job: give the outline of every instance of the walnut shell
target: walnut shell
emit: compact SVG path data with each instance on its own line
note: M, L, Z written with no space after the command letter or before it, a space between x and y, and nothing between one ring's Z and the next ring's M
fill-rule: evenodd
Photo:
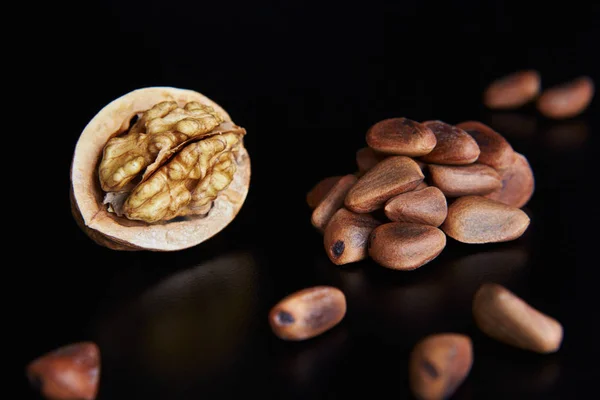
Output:
M200 93L191 90L169 87L149 87L132 91L112 101L96 114L83 130L77 142L72 160L70 176L71 182L70 198L73 216L82 230L98 244L116 250L177 251L197 245L211 238L225 228L238 214L246 198L249 189L251 170L249 154L242 144L236 160L237 166L236 171L230 184L217 195L208 214L182 217L151 224L143 221L131 220L110 211L103 202L105 194L101 187L98 175L98 168L105 146L109 139L127 128L132 118L164 101L175 101L181 108L187 103L193 101L210 106L221 115L224 121L231 121L231 117L222 107Z

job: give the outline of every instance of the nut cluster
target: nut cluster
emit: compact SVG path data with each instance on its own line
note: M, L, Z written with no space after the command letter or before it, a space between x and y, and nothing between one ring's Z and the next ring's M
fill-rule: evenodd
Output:
M526 157L515 151L503 136L486 125L475 121L468 121L453 125L437 120L419 123L405 118L392 118L375 123L366 134L367 147L359 149L356 154L358 172L341 176L330 176L317 183L307 194L306 200L312 211L311 224L323 234L324 246L329 259L338 266L370 258L384 267L399 270L414 270L435 259L445 247L447 235L459 242L477 244L509 241L520 237L530 225L530 219L521 209L532 197L535 185L533 172ZM472 313L476 326L489 337L521 349L545 354L559 351L563 337L563 329L559 322L537 310L499 284L484 283L473 297ZM461 332L432 333L415 344L409 359L409 383L412 393L419 399L443 399L452 396L470 373L474 358L472 339ZM290 294L271 309L268 320L275 335L284 340L306 340L322 334L341 322L346 312L345 295L334 287L312 287Z
M390 118L374 124L366 133L367 146L356 152L357 173L326 178L314 186L307 195L307 203L313 209L311 223L323 234L326 253L334 264L341 265L359 261L369 257L384 267L399 270L411 270L421 267L436 258L446 246L448 236L460 242L473 244L503 242L519 238L529 226L531 220L521 209L530 199L534 191L534 176L527 158L514 150L502 135L483 123L468 121L453 125L438 120L418 122L405 118Z

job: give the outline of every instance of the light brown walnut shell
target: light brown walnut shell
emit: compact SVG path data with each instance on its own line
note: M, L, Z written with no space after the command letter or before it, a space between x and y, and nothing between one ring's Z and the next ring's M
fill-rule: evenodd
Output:
M71 205L73 215L84 232L98 244L117 250L177 251L197 245L211 238L225 228L238 214L248 194L251 173L250 158L243 144L246 131L234 123L228 113L219 105L197 91L168 87L149 87L132 91L114 100L99 111L83 130L76 145L71 166ZM144 113L162 103L165 110L154 111L156 120L146 124L144 134L150 134L159 139L150 138L146 142L136 139L140 146L130 146L132 152L142 150L146 151L144 165L132 180L128 177L121 182L112 181L113 188L102 185L119 167L110 166L112 172L104 172L100 167L111 163L103 162L107 145L115 136L125 137L133 131L132 137L139 134ZM161 207L139 214L139 204L133 207L133 195L142 191L144 187L154 186L153 196L162 198ZM134 116L141 117L130 129L130 122ZM187 201L184 206L173 205L183 198ZM152 148L157 143L164 147L158 149ZM131 158L118 161L124 165ZM149 158L147 149L153 149ZM188 168L181 172L182 165Z

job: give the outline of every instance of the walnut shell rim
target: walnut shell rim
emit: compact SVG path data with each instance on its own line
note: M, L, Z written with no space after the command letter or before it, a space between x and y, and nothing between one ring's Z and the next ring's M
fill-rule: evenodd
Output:
M219 105L199 92L171 87L147 87L132 91L110 102L95 115L83 130L76 144L71 164L70 178L71 184L70 191L71 211L78 225L97 244L116 250L176 251L195 246L211 238L225 228L236 217L245 201L249 190L251 171L250 156L242 145L235 175L228 188L221 192L215 200L211 211L205 217L196 217L154 225L129 220L110 213L102 203L103 194L98 181L97 168L103 149L109 138L127 124L134 115L145 110L162 101L172 100L181 105L190 101L195 101L211 106L221 114L226 121L231 121L229 114Z

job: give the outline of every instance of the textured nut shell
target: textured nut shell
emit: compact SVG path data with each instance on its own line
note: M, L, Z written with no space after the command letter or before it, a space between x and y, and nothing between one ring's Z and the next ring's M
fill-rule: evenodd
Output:
M417 343L410 355L409 368L410 389L417 399L430 400L444 399L449 398L464 381L471 370L473 362L473 348L471 339L467 335L451 333L429 335Z
M530 219L525 212L518 208L509 206L497 201L478 196L465 196L459 198L449 206L447 218L441 226L442 230L449 236L458 241L465 243L485 243L504 242L516 239L524 233L530 224Z
M427 154L436 146L436 138L432 131L424 125L418 122L403 117L401 118L392 118L380 121L370 127L366 134L366 141L368 146L380 153L400 155L415 157Z
M169 87L150 87L133 91L118 98L107 105L90 121L81 134L76 146L71 166L71 202L73 215L80 226L88 236L101 245L118 250L176 251L194 246L207 240L225 228L236 216L244 202L248 192L251 174L250 159L246 149L241 149L237 172L228 188L219 194L212 209L206 217L189 218L183 221L171 222L164 224L150 225L127 220L108 212L102 202L103 194L97 181L97 166L104 147L109 138L127 124L134 115L145 110L162 101L176 101L181 105L193 100L211 106L221 113L226 121L231 121L230 117L224 109L203 95L194 91Z
M473 163L478 159L480 152L479 146L473 137L461 129L438 120L422 122L434 133L436 140L436 144L433 150L429 153L421 157L421 160L428 163L432 163L452 165L461 165Z
M419 165L411 158L404 156L390 156L379 163L363 175L349 191L345 199L344 204L349 210L359 213L364 213L371 212L383 207L386 201L399 194L412 190L423 181L424 175Z
M443 223L447 215L447 199L438 187L426 186L425 188L404 193L397 196L389 200L386 204L384 208L385 215L392 221L418 223L438 227Z
M514 161L501 175L502 181L502 187L495 191L484 196L484 197L495 200L514 207L520 208L527 204L533 195L535 188L535 181L532 169L526 157L519 153L515 152Z
M413 270L427 264L438 256L446 246L446 236L440 229L427 225L399 222L391 222L376 227L371 234L368 246L368 253L375 262L387 268L399 270Z
M327 225L324 232L324 247L329 258L335 265L341 265L356 262L364 259L368 256L367 247L369 237L373 229L382 223L369 214L360 214L351 212L343 207L336 212Z
M512 163L514 150L508 141L499 133L490 127L478 121L466 121L455 125L473 136L479 147L480 153L477 162L483 164L488 165L500 171L507 167Z
M558 351L561 345L563 337L563 329L561 324L556 320L532 307L509 290L498 284L487 283L482 285L475 294L473 301L473 314L476 324L485 334L497 340L519 348L544 354Z
M477 163L473 164L457 166L429 164L429 168L431 185L438 187L446 197L457 197L469 195L485 195L501 188L502 186L502 180L500 174L493 168L482 164Z

